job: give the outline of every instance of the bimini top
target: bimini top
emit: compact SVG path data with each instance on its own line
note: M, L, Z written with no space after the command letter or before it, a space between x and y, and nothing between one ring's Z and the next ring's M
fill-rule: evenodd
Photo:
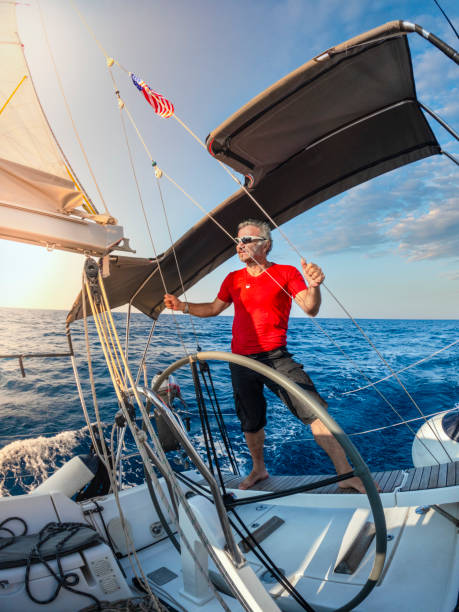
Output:
M256 97L209 134L207 144L212 155L247 177L246 183L254 197L278 225L324 201L357 185L391 170L440 152L440 147L417 102L410 52L405 33L406 23L395 21L370 31L331 49L303 65ZM234 242L206 216L174 244L186 290L234 253ZM154 261L138 261L140 284L123 292L124 263L127 258L118 257L112 261L112 274L107 284L118 287L110 299L113 307L129 302L154 319L162 309L163 286ZM242 188L211 212L211 216L234 237L239 221L248 218L267 219ZM183 293L175 267L174 253L171 249L159 257L169 292L178 295ZM81 307L76 303L70 318L81 316ZM132 261L127 263L131 274L135 274Z

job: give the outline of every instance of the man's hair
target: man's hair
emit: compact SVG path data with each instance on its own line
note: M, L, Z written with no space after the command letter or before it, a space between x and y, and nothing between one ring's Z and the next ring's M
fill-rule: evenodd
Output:
M258 220L254 219L248 219L243 221L238 225L237 229L238 231L244 227L251 225L256 227L260 230L262 237L266 238L269 242L269 247L267 253L271 252L273 240L272 242L271 230L269 224L263 221Z

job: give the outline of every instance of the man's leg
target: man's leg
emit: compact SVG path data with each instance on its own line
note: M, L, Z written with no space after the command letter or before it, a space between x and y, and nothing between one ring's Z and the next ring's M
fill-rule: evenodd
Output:
M296 398L290 396L285 390L280 388L269 381L265 381L268 387L276 393L289 408L293 414L306 424L310 424L312 432L317 443L329 456L338 474L343 474L352 470L343 449L328 429L303 402L299 402ZM327 403L316 390L313 382L300 363L294 361L290 353L284 349L279 349L278 353L269 365L286 376L310 394L314 395L326 411ZM365 494L365 488L360 478L353 477L338 483L341 488L351 488Z
M251 473L240 483L239 488L244 490L250 488L256 483L269 477L264 460L264 446L265 434L264 429L261 429L254 433L248 432L244 432L246 441L252 460L253 467Z
M265 467L263 450L265 435L264 428L266 424L266 401L263 394L263 384L262 379L256 372L235 364L230 364L230 368L234 395L236 412L240 422L253 463L251 472L239 485L239 489L248 489L260 480L266 479L269 475Z
M332 461L338 475L343 474L352 470L352 468L347 459L344 450L324 424L318 418L310 424L314 438L317 443L328 455ZM360 478L353 477L339 482L338 486L342 488L351 488L355 489L361 493L365 493L365 488Z

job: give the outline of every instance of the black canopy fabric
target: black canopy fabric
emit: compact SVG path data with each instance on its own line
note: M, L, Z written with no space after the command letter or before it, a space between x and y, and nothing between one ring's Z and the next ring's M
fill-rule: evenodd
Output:
M399 22L391 22L333 48L302 66L255 98L208 135L207 143L210 152L221 161L247 176L252 195L278 225L346 190L391 170L440 152L440 147L417 102L409 47ZM112 308L129 302L153 319L162 311L164 289L156 261L117 257L111 258L110 271L106 286ZM174 244L186 290L234 254L234 243L207 215ZM240 189L211 212L211 216L234 237L239 221L249 218L267 219L244 190ZM180 295L182 291L172 247L158 258L169 293ZM82 317L81 303L78 299L69 315L69 321Z

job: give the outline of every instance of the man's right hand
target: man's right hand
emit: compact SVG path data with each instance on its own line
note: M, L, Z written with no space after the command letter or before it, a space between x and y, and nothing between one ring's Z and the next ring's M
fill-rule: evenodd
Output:
M183 311L182 305L183 303L175 296L171 294L165 294L164 297L164 303L166 307L167 308L176 311Z

